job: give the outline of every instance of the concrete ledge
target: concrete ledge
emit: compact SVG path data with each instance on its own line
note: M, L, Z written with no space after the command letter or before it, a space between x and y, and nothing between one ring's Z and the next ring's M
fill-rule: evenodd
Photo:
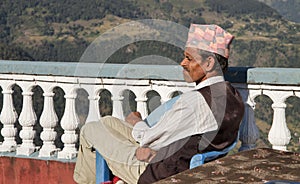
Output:
M49 62L27 61L8 61L0 60L0 73L11 74L22 74L45 75L65 76L88 77L117 78L144 79L156 79L161 80L165 79L170 80L182 81L183 79L181 66L177 65L149 65L127 64L115 64L91 63L69 62Z
M36 151L34 152L28 156L24 155L17 155L16 152L0 152L0 158L3 157L12 157L19 158L32 159L48 161L56 161L64 163L75 163L77 158L69 159L58 159L57 157L57 153L54 154L50 157L39 157L39 151Z
M290 85L300 85L300 68L249 68L247 72L247 83L254 83L271 84Z
M88 77L111 78L136 79L144 79L167 80L183 81L182 70L181 66L177 65L151 65L129 64L94 63L72 62L49 62L27 61L14 61L0 60L0 73L7 74L23 74L42 75L65 76ZM260 68L238 67L230 67L225 76L227 80L233 83L265 84L286 85L300 85L300 68Z

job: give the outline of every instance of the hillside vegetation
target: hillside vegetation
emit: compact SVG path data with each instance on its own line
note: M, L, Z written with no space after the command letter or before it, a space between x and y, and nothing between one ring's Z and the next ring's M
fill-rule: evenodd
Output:
M278 13L265 4L254 0L188 0L184 1L176 0L114 0L110 1L104 0L87 0L83 2L78 0L25 0L20 1L2 0L0 4L0 59L54 61L78 61L80 57L89 44L100 35L110 29L125 22L138 19L160 19L172 21L188 27L191 23L218 24L236 36L232 49L231 66L254 66L277 67L300 67L299 57L300 31L300 25L286 20ZM167 50L170 46L161 43L141 44L136 43L135 53L126 53L126 46L110 62L127 62L134 58L141 56L145 50L143 47L148 46L160 48L156 50ZM176 49L172 54L168 53L167 57L173 56L175 60L179 62L182 54L178 54ZM163 55L164 53L153 53ZM126 36L131 36L129 32Z

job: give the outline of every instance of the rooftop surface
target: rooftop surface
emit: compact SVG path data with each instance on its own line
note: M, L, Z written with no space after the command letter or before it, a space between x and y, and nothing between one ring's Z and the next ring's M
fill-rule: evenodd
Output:
M260 148L229 155L224 157L187 171L178 174L158 182L156 184L166 184L170 183L185 184L199 183L203 184L210 183L208 184L231 183L266 183L272 181L295 181L300 183L300 154L298 153L280 151L267 148ZM288 184L283 182L280 184Z

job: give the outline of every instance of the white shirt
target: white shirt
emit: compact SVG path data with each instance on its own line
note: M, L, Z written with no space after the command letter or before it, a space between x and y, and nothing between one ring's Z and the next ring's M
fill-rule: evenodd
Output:
M217 129L218 125L210 108L206 102L203 96L197 91L188 91L190 92L183 93L173 105L172 107L162 114L157 123L150 128L145 121L141 121L135 124L133 128L132 134L135 140L140 143L140 146L147 146L152 149L157 150L170 144L176 141L189 136L197 134L202 134L209 131L213 131ZM195 86L195 89L200 89L204 87L209 86L216 83L224 81L224 78L221 76L218 76L209 78Z

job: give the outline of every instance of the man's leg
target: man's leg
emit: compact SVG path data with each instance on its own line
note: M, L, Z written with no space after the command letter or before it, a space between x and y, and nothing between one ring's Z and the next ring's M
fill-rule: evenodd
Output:
M95 155L95 151L92 150L92 145L88 143L84 137L80 133L80 144L79 146L77 159L76 163L73 177L76 182L80 184L94 184L96 183L95 172L95 160L96 156ZM84 128L80 129L83 130Z
M125 122L113 117L103 117L100 122L94 122L88 123L82 128L81 133L81 139L84 139L83 142L86 141L88 145L93 147L99 151L106 161L113 174L119 177L128 183L136 183L140 175L145 169L146 163L138 161L135 156L135 151L139 145L135 141L132 137L131 134L132 127ZM85 163L90 165L86 168L93 168L95 164L95 155L93 158L89 158L94 161L93 165L89 164L93 162L88 161ZM86 154L81 154L83 156L89 156ZM75 168L74 179L76 174L76 170ZM86 158L80 160L87 160ZM78 157L81 155L79 154Z

